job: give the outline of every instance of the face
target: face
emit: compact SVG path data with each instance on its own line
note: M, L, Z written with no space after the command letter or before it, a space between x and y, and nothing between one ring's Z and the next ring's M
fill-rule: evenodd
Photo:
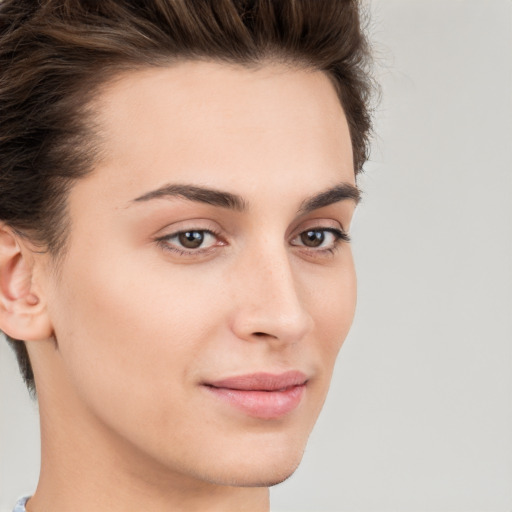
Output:
M351 143L346 120L333 86L323 73L268 65L251 70L214 63L192 62L127 74L102 91L95 105L105 156L94 172L74 185L69 196L70 232L66 254L58 276L48 271L44 280L49 314L57 341L51 374L42 377L66 405L71 422L98 445L115 444L118 458L138 457L161 471L209 482L240 485L267 485L283 480L295 470L327 392L336 356L347 334L354 314L356 285L350 245L346 239L355 205ZM45 387L38 392L44 407Z

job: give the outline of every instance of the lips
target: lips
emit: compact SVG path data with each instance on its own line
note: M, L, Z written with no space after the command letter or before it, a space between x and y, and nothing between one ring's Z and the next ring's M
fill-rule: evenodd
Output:
M307 376L300 371L289 371L281 374L257 373L232 377L204 384L205 388L216 398L250 416L262 419L275 419L285 416L297 408L301 401L307 386Z

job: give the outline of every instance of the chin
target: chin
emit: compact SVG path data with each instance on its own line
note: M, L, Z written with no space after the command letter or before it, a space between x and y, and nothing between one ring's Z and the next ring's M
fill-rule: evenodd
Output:
M271 487L280 484L289 478L295 471L298 467L300 462L299 460L297 463L285 468L265 467L263 470L253 471L248 470L244 472L239 472L234 476L215 479L212 483L219 485L223 485L237 487Z
M302 443L301 446L292 448L283 446L279 449L269 450L262 450L247 456L238 458L238 460L224 460L222 466L217 468L216 475L211 475L209 479L211 482L220 485L224 485L240 487L270 487L281 483L290 477L297 469L302 459L304 451L304 446Z

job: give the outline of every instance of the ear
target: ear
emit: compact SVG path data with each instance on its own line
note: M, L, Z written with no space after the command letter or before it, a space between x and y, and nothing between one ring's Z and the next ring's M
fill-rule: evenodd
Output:
M52 325L48 316L45 301L33 278L35 262L34 253L22 239L10 228L0 223L0 330L12 338L27 341L34 341L48 339L53 333Z

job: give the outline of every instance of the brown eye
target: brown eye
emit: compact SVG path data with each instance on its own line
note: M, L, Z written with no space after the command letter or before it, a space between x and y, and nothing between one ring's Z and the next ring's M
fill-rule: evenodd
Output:
M216 234L212 231L207 229L191 229L177 232L157 239L158 244L167 250L172 251L181 255L198 255L216 247L223 246L227 244Z
M318 247L322 245L325 240L325 232L320 230L309 230L301 233L300 238L303 245L309 247Z
M315 252L327 251L331 252L336 249L340 242L349 242L350 238L348 234L341 230L328 227L330 228L321 228L309 229L298 234L294 239L290 241L291 245L306 248L310 250L315 249Z
M205 236L203 231L185 231L187 232L182 232L178 234L178 240L181 245L185 248L190 249L194 249L199 247L203 244Z

